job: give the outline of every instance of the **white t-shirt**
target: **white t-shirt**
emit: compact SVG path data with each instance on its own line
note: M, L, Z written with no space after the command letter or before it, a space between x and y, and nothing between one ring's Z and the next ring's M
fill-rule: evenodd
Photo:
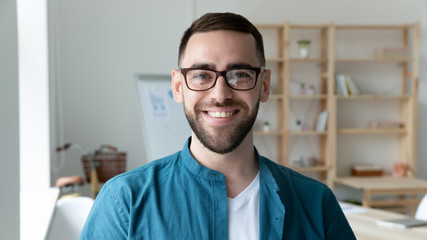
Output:
M259 189L260 191L259 171L258 174L250 185L237 196L234 198L228 198L228 202L229 236L229 240L239 240L243 239L248 240L259 240L259 212L260 196Z

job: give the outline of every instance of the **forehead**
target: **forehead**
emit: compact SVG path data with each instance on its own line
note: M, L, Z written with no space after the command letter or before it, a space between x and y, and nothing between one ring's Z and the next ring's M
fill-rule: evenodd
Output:
M219 30L209 32L197 33L190 37L184 55L183 55L181 67L190 67L196 64L210 64L215 66L217 70L231 64L240 63L238 64L244 63L258 68L259 63L256 52L256 45L254 37L250 34L226 30Z

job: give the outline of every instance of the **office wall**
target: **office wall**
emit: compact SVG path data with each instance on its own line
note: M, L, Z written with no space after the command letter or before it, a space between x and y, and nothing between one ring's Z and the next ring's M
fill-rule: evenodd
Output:
M1 154L0 161L0 188L2 192L0 200L0 231L2 239L19 239L19 188L20 184L19 171L19 123L18 60L17 35L16 4L16 0L2 0L0 3L0 96L0 150Z
M108 1L58 1L50 4L51 46L55 59L55 72L58 111L56 139L57 143L70 142L78 143L91 150L103 143L113 144L129 153L127 168L131 169L146 163L143 138L139 121L137 96L134 89L133 78L134 73L150 73L169 74L170 70L176 66L177 49L180 36L193 19L208 11L231 11L243 14L256 23L280 23L287 20L298 23L326 23L330 22L356 24L397 24L421 21L423 39L427 38L427 2L423 0L372 0L351 1L347 0L284 0L238 0L230 1L226 0L208 1L197 0L175 1L171 0L151 1L144 0ZM427 118L427 69L421 68L419 116L419 143L427 141L427 130L423 123ZM82 174L78 152L71 152L62 156L65 160L64 169L58 172L55 176L77 174ZM419 163L420 176L427 179L427 162L422 160L427 159L427 151L420 143L419 154ZM424 43L421 50L421 67L427 63L427 47ZM62 158L58 154L55 161Z

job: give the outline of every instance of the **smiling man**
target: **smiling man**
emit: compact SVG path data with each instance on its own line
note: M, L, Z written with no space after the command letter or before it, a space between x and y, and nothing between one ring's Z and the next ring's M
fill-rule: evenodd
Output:
M253 142L253 127L260 103L268 100L270 88L270 70L266 69L262 37L256 28L244 17L230 13L209 13L196 20L184 34L181 40L178 63L179 69L172 71L172 90L176 101L183 104L185 114L192 130L191 135L181 151L116 177L105 184L97 198L81 235L81 239L290 239L356 239L344 215L331 190L326 186L269 160L258 153Z

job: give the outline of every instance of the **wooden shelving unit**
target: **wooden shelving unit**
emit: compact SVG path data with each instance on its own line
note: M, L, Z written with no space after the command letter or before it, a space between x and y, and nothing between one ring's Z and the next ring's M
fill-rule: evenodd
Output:
M356 136L373 140L376 136L385 136L397 139L399 151L397 161L407 164L411 176L417 176L417 116L419 57L420 32L419 23L396 25L340 25L333 22L326 24L293 24L288 21L282 24L261 24L257 25L266 40L263 31L275 31L275 44L276 54L267 59L269 65L274 66L276 86L269 101L276 101L277 110L271 114L276 116L277 129L273 129L269 132L255 131L256 135L276 137L278 162L305 174L314 175L329 186L333 188L335 183L348 184L349 171L339 172L341 163L348 160L341 158L339 146L343 137L348 138ZM337 94L337 87L335 81L335 74L343 69L352 71L356 73L364 72L365 66L382 66L392 66L399 69L397 78L401 79L397 86L399 92L383 93L388 87L388 80L381 79L381 75L385 75L384 67L380 67L376 75L370 78L384 82L373 89L364 89L359 96L342 96ZM361 104L373 105L378 102L396 102L398 114L398 120L402 123L402 127L392 128L373 128L366 126L354 126L346 123L342 118L341 106L348 104L352 105ZM294 119L302 118L295 115L293 104L301 105L305 104L317 106L315 110L311 110L312 122L315 122L315 117L319 111L328 111L327 128L323 131L316 131L311 128L302 130L295 127ZM361 54L368 51L362 45L354 44L354 38L367 34L363 41L369 41L372 36L372 43L365 43L371 48L373 43L378 48L390 47L383 43L389 41L391 36L396 37L400 47L408 49L408 57L382 57L374 56L374 49L369 50L371 55ZM293 143L300 138L307 138L316 142L316 164L307 166L296 166L292 164L296 157L291 154L295 149ZM294 90L299 77L307 72L304 70L310 68L310 72L318 72L309 76L305 75L299 78L309 79L316 87L315 93L303 95ZM305 37L311 39L311 56L304 58L298 56L296 40ZM345 47L359 49L354 55L345 53ZM382 39L374 34L394 32ZM361 111L363 116L364 107L359 107L356 111ZM302 156L305 150L300 148ZM267 50L272 45L266 44ZM348 179L340 182L340 178ZM391 160L390 166L394 165Z

